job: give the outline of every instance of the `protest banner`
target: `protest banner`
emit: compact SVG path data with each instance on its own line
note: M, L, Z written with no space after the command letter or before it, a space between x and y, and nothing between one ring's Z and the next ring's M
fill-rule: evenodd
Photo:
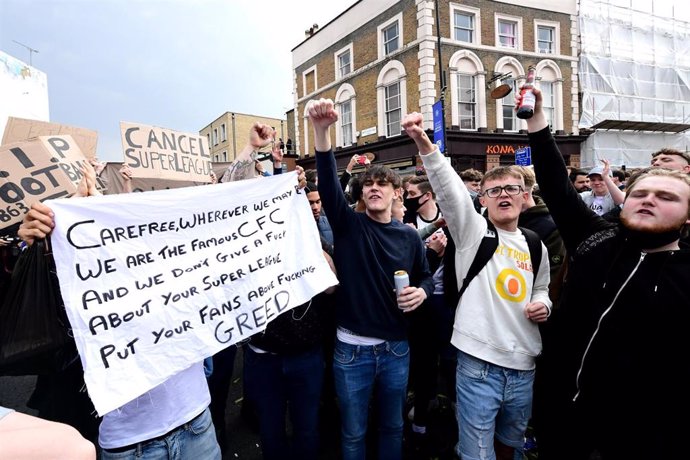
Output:
M305 302L337 281L323 257L318 233L305 193L295 190L296 176L294 172L274 177L187 188L53 201L46 203L54 210L56 226L51 238L62 294L84 369L88 392L99 414L107 413L140 396L173 375L231 345L265 329L267 323L279 315Z
M76 127L43 121L13 117L9 117L7 123L2 140L2 145L22 141L29 140L41 136L51 136L70 135L74 140L84 155L88 159L92 159L96 158L96 154L98 135L96 131L84 128Z
M134 177L181 180L210 183L211 159L208 144L206 137L188 133L179 132L164 128L125 122L121 122L121 136L124 154L124 163L132 168Z
M59 136L41 136L31 141L17 142L0 147L0 228L5 228L22 221L24 216L34 202L67 196L74 193L82 177L81 168L87 161L72 137L68 135Z

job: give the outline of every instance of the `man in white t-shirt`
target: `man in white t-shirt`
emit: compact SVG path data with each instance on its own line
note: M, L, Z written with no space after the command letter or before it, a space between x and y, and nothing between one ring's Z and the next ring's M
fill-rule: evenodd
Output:
M612 210L616 205L610 193L602 175L604 170L603 166L596 166L590 170L588 177L591 189L592 190L579 193L581 198L597 215L602 215ZM608 172L609 177L613 177L610 169Z
M425 134L422 114L412 113L404 118L403 127L416 144L455 245L456 279L461 287L485 236L498 237L498 245L491 258L469 283L458 303L451 342L458 350L456 389L459 438L457 453L463 459L495 458L503 460L512 459L516 450L521 451L524 435L531 412L535 359L541 353L541 340L537 323L545 321L550 313L551 302L548 296L549 270L547 252L542 242L540 265L535 279L528 242L516 224L527 196L522 175L507 167L490 170L481 181L480 202L488 210L488 220L476 213L468 190L450 164ZM489 230L489 221L494 228Z

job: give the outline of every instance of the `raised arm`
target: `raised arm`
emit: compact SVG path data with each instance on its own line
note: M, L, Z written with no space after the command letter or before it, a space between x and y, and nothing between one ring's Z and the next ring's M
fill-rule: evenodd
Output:
M319 193L332 228L335 232L343 228L348 215L352 211L348 205L338 179L334 155L331 149L330 134L330 126L336 122L339 114L335 111L333 102L329 99L309 100L308 107L308 115L313 128L316 155L317 173L319 180Z
M615 205L619 206L624 202L625 198L625 193L617 187L610 175L610 162L606 159L601 159L604 166L602 173L602 177L612 198Z
M536 99L534 114L527 122L530 143L536 178L543 198L550 211L568 251L574 251L581 242L594 232L610 226L606 221L598 216L583 202L569 179L563 158L550 131L542 109L542 95L539 89L533 88ZM519 96L516 100L516 107L519 102Z
M485 219L476 212L470 195L465 185L455 171L428 137L423 128L423 119L421 114L412 113L405 116L402 124L408 135L415 141L431 184L454 242L458 249L464 249L483 237L487 226Z
M257 177L257 173L255 169L255 161L259 150L272 142L275 135L275 130L270 126L259 123L254 123L250 130L247 144L240 152L221 178L221 182L228 182L247 179Z

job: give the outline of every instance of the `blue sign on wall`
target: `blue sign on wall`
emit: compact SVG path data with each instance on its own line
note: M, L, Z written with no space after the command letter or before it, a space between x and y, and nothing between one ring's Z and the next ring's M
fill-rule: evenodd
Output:
M433 141L439 148L441 153L445 153L445 123L443 117L443 113L442 102L440 100L433 104L433 123L434 137Z
M521 166L527 166L531 165L531 147L523 147L525 148L520 148L515 151L515 164Z

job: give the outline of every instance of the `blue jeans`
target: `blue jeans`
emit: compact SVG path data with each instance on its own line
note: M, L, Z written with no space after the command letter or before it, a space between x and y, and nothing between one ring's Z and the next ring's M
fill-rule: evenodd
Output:
M318 413L324 373L324 361L321 347L293 355L280 355L268 353L256 353L247 345L244 349L244 383L248 398L252 400L258 412L260 435L264 460L281 459L314 459L318 458L319 438ZM292 451L289 447L285 427L285 417L289 405L293 436Z
M101 460L137 460L141 459L148 460L185 460L194 458L214 460L221 460L221 453L216 438L209 409L207 408L204 412L189 422L175 429L163 437L154 440L141 442L124 451L113 452L103 449L100 456Z
M524 434L531 416L532 394L535 370L523 371L506 368L492 364L458 350L458 357L456 379L457 405L457 416L459 427L459 442L457 446L457 454L464 460L495 460L494 438L504 445L515 448L516 458L520 458L524 441Z
M376 390L374 401L378 417L378 460L398 460L402 458L403 413L409 372L409 346L407 341L392 341L373 346L362 346L347 344L337 340L334 353L334 362L333 366L336 390L340 406L342 423L342 446L343 460L360 460L366 457L366 445L365 440L367 428L368 409L373 390Z

